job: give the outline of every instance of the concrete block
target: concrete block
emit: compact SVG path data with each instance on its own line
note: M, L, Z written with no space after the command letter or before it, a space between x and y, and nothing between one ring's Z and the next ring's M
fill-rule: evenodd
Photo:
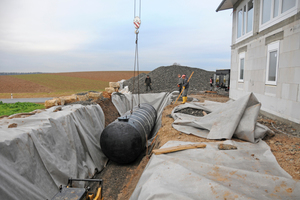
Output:
M289 52L284 52L286 53L281 53L279 56L279 66L277 67L282 68L286 68L291 66L291 53Z
M239 82L237 85L237 89L240 90L244 90L244 83Z
M230 91L232 89L236 89L237 81L238 80L231 80L230 83Z
M283 38L285 39L281 42L280 51L280 52L284 53L285 52L290 52L292 51L299 50L300 38L300 34L295 34L290 36Z
M242 88L246 91L250 92L249 83L249 81L247 80L245 80L243 86L245 88Z
M282 86L281 94L281 98L284 99L293 101L297 101L298 93L298 86L300 85L296 84L287 84L283 83Z
M290 57L291 61L290 67L300 67L300 49L293 51L290 53Z
M276 97L277 91L277 87L275 86L270 86L266 85L265 88L265 93L263 93L267 96Z
M294 75L293 73L294 77L293 79L295 84L300 84L300 65L299 67L295 67L294 70Z
M300 124L300 117L299 113L300 109L300 102L293 102L289 103L289 104L291 111L292 112L288 113L291 118L289 120Z
M231 80L238 80L238 71L236 70L237 71L233 71L229 72L232 74L230 74L231 78Z
M298 84L298 93L297 102L300 102L300 84Z

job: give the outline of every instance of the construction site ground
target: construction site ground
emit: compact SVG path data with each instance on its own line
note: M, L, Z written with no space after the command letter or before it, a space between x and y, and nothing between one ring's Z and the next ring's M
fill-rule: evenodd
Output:
M280 166L296 180L300 180L300 137L296 134L290 134L293 133L298 133L300 132L288 124L280 122L264 116L259 116L257 121L267 126L274 131L275 135L265 137L264 140L270 147ZM135 188L151 156L151 154L146 156L147 148L145 151L134 163L127 165L121 165L111 161L109 161L106 168L100 173L95 177L103 179L103 195L104 199L115 199L124 200L129 199ZM178 103L167 106L164 110L162 116L162 126L157 134L158 135L155 141L155 145L153 149L157 149L164 145L167 142L171 140L195 142L214 142L217 140L210 140L191 135L184 134L176 130L172 127L173 119L170 114L174 108L182 102L176 102ZM216 94L212 94L204 93L206 94L192 95L190 96L196 98L201 102L207 100L221 102L226 102L230 99L228 97ZM117 112L112 103L106 102L105 104L99 105L107 107L104 110L106 121L106 125L115 120L118 115ZM236 139L232 139L236 141L243 142L242 140Z

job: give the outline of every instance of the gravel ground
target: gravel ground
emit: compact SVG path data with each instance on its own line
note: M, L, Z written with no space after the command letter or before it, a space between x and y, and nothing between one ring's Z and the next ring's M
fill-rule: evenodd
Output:
M198 93L201 91L208 90L210 89L209 80L210 78L215 72L206 71L202 69L197 68L193 68L185 66L171 65L173 66L165 66L159 67L152 71L147 74L144 73L139 75L139 77L134 77L124 82L124 86L128 86L130 91L133 91L133 78L135 81L135 88L133 93L137 93L137 89L138 81L139 79L139 93L146 93L145 83L145 79L148 74L151 79L152 83L151 88L152 86L152 91L147 90L150 93L168 92L177 91L178 89L177 85L178 79L177 74L186 74L188 78L192 73L194 71L192 78L190 79L189 94Z

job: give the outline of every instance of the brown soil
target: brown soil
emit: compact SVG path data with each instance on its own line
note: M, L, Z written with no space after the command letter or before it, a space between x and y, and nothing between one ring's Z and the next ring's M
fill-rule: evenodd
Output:
M48 88L39 84L24 80L20 79L10 76L0 76L0 93L46 93L51 92L51 89Z
M114 199L123 200L129 199L135 188L148 162L148 157L145 156L139 159L134 164L126 165L120 165L110 162L107 168L113 167L111 170L107 169L107 174L98 174L100 179L102 175L105 177L103 195L104 193L104 199ZM275 132L275 137L266 137L264 140L270 147L280 166L292 176L296 180L300 180L300 138L289 135L286 135L274 129L271 124L265 122L264 125L266 125ZM180 102L175 105L170 105L165 108L162 115L162 126L158 133L154 147L154 149L158 149L167 142L171 140L196 142L212 142L218 140L210 140L191 135L187 135L176 130L172 126L173 120L170 116L171 112ZM225 102L229 100L228 97L215 94L205 94L201 95L191 95L196 98L197 98L202 102L206 100ZM118 183L115 185L110 183L111 181L117 181L113 178L116 178ZM242 140L236 139L232 140L243 142ZM280 126L279 124L275 124L276 127ZM121 176L121 180L117 178ZM138 161L141 159L141 162Z
M103 99L95 101L98 105L99 104L103 111L105 116L105 127L111 123L119 117L118 111L117 110L109 98L103 98Z

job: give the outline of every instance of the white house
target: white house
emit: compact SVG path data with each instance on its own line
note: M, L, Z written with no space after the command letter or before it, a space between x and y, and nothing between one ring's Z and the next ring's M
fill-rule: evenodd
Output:
M258 99L262 104L262 110L272 114L300 124L300 0L223 0L220 4L216 11L228 9L233 9L232 28L231 63L230 94L230 98L237 99L249 92L253 92Z

